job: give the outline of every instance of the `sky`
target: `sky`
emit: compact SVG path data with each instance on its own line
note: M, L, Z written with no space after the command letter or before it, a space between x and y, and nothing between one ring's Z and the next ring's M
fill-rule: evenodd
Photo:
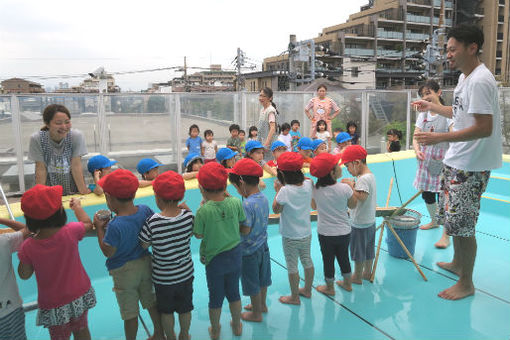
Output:
M80 84L85 75L101 66L108 72L124 72L178 66L182 66L186 55L188 67L207 67L211 64L220 64L225 68L233 68L232 62L239 46L248 58L259 67L265 57L277 55L286 50L290 34L296 34L298 40L306 40L317 36L323 28L345 22L349 15L359 11L360 6L367 4L369 0L323 0L318 3L295 0L262 0L249 2L241 0L195 0L179 1L157 0L134 1L102 0L73 1L53 0L0 0L0 81L14 77L20 77L41 83L49 90L61 82L67 82L71 86ZM146 73L115 75L116 82L123 91L139 91L148 88L150 83L167 81L183 73L173 71L159 71ZM81 75L73 78L47 78L61 75L70 76Z

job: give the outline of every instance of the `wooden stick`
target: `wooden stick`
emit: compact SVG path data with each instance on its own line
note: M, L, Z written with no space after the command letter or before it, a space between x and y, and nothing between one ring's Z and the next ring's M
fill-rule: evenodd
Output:
M390 218L394 216L399 214L405 207L420 195L423 191L424 190L419 190L417 193L406 202L394 212L393 213L390 217Z
M386 217L383 222L378 228L381 228L379 237L376 255L372 269L371 274L370 281L372 284L375 278L375 274L377 267L381 246L383 235L384 230L384 226L387 222Z
M389 206L390 196L391 198L392 189L394 178L392 177L390 181L389 189L388 193L385 207L388 207Z

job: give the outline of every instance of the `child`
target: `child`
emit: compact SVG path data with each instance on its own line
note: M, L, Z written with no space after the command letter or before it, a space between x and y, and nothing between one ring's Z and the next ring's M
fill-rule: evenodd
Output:
M89 185L88 188L98 196L103 195L103 191L101 187L96 184L102 177L107 175L112 172L111 166L117 163L117 161L113 161L102 155L97 155L90 158L87 163L87 167L88 171L92 174L94 183Z
M229 128L230 134L231 132L231 136L227 141L227 148L237 152L240 152L240 146L241 142L239 136L240 127L236 124L232 124Z
M137 165L137 170L140 174L142 178L139 182L139 187L146 187L152 185L152 181L159 175L159 167L163 165L158 163L154 160L149 158L141 159Z
M351 186L356 203L355 207L349 212L353 220L351 235L350 251L352 259L355 263L355 270L352 279L352 283L362 284L362 279L366 280L370 279L373 260L375 256L374 252L375 242L375 224L376 202L376 182L375 177L366 164L367 151L361 146L357 145L350 145L342 153L342 164L346 166L350 174L356 178L355 182L351 179L343 179L342 182Z
M326 142L328 147L328 150L331 149L331 135L329 131L327 131L327 124L325 120L320 120L317 122L316 133L316 139L320 139Z
M341 167L339 165L340 155L335 155L324 153L313 158L309 173L318 178L313 190L312 209L316 209L318 213L317 229L323 261L324 270L324 274L326 285L318 286L316 289L320 292L327 295L335 295L334 282L334 275L335 271L334 260L336 259L340 267L344 280L340 280L336 282L338 286L348 291L352 291L351 278L351 268L349 258L349 245L351 230L351 223L348 213L347 208L354 208L356 203L351 187L344 183L336 182L342 175Z
M262 313L267 313L268 309L266 303L267 287L271 285L271 272L270 255L267 240L267 230L269 213L268 200L260 191L258 186L260 179L263 175L263 171L259 164L250 159L246 158L236 163L229 176L230 181L235 187L240 195L244 198L243 205L246 219L241 226L241 244L243 249L241 281L242 285L243 295L250 296L251 304L244 307L249 311L241 314L242 319L247 321L262 322Z
M316 156L323 153L328 153L328 148L324 140L319 139L315 139L312 143L312 149L314 156Z
M213 140L214 136L213 130L209 130L209 129L204 132L205 141L202 142L201 147L201 153L200 153L204 159L204 164L215 161L216 159L216 154L218 150L217 143Z
M256 126L252 126L249 128L248 141L253 140L253 141L258 140L258 130Z
M100 220L97 215L93 216L100 248L107 258L106 265L114 285L113 289L115 293L124 325L125 339L135 339L138 328L139 300L143 308L147 309L154 325L154 339L164 339L161 323L161 318L156 307L156 299L152 288L151 267L151 260L149 252L141 247L138 236L147 218L155 214L147 205L139 205L135 206L133 202L138 188L138 180L129 170L119 169L104 177L97 183L103 188L108 208L117 215L110 221Z
M196 178L197 175L199 170L204 163L200 155L201 154L191 153L187 155L187 156L183 162L184 171L185 171L183 175L182 175L185 180Z
M309 167L311 162L312 158L311 159L313 148L313 141L311 138L307 137L301 137L297 145L298 153L302 156L304 160L303 167Z
M190 126L189 131L189 135L190 137L186 140L186 144L189 153L196 153L201 154L201 150L202 140L200 136L199 135L200 131L198 125L194 124Z
M391 129L387 131L387 140L388 138L387 145L387 152L397 152L401 150L401 147L400 140L402 137L402 132L399 130L395 129Z
M334 129L333 130L333 138L336 139L337 135L342 132L343 132L343 129L339 127L338 127Z
M0 310L0 339L26 340L25 323L25 315L22 306L22 300L19 294L18 285L17 285L12 263L12 254L18 251L24 239L28 236L29 232L23 223L3 218L0 218L0 223L11 228L15 231L0 233L0 280L1 284L0 297L0 306L4 306Z
M193 215L185 204L178 205L185 195L185 185L182 176L172 171L167 171L158 176L153 183L156 203L161 212L153 215L146 220L139 235L139 239L144 250L152 245L152 280L154 284L158 311L161 315L161 323L167 339L176 339L174 328L174 312L178 312L180 328L179 339L190 339L189 331L193 306L192 300L194 272L190 246L193 224Z
M78 243L93 226L91 221L76 198L71 199L70 206L79 222L73 222L67 223L67 217L62 204L63 186L48 186L37 184L23 194L21 201L21 208L25 215L27 228L36 235L24 241L18 252L19 261L18 272L21 279L28 280L35 272L38 289L38 305L37 324L48 328L51 339L69 339L72 333L75 339L91 339L87 318L88 310L94 307L96 303L95 293L90 280L82 264L78 249Z
M271 150L273 155L273 160L267 161L267 165L271 167L277 167L277 160L280 155L285 152L287 152L287 148L285 144L283 142L279 141L274 141L271 146Z
M311 234L310 209L313 183L310 179L305 179L301 169L303 165L303 158L299 153L285 152L278 159L278 181L274 182L276 194L272 205L274 213L280 213L280 233L282 237L283 249L288 272L289 281L291 292L291 296L280 296L279 301L285 304L300 305L300 295L310 299L314 273L313 263L310 256ZM304 288L299 288L299 274L297 264L299 258L305 270L305 284Z
M209 314L211 325L209 331L211 339L218 339L220 335L220 318L223 299L227 297L232 318L231 325L234 335L238 336L242 335L241 312L241 304L239 292L239 281L241 270L242 247L240 245L240 226L246 219L241 202L238 198L225 196L227 181L227 170L218 163L208 163L201 168L197 176L199 187L206 202L197 211L194 222L193 231L196 237L201 240L200 250L201 262L205 264L208 289L209 293Z
M287 123L283 123L281 126L281 132L279 136L278 135L278 140L284 143L287 147L287 151L292 151L292 137L289 132L290 132L290 125Z
M351 144L352 137L346 132L341 132L336 136L336 140L337 146L333 151L333 155L340 154L341 154L346 147Z
M232 168L234 165L236 161L236 157L234 157L240 153L230 150L232 149L226 148L222 148L217 152L216 157L217 161L223 166L228 169Z
M297 120L292 120L290 126L291 124L291 131L289 132L291 136L292 141L291 142L292 150L293 152L297 152L298 151L297 146L299 139L300 141L301 135L301 134L299 130L300 126L300 122Z
M264 148L262 144L258 141L249 141L246 145L246 158L250 158L252 159L260 165L263 169L264 170L273 176L276 176L276 170L268 165L264 160Z
M346 125L346 129L349 134L352 138L351 142L353 146L358 144L359 136L359 135L357 131L357 124L353 121L349 121Z
M245 132L244 130L240 130L239 133L239 138L241 143L240 144L240 154L243 155L246 153L245 147L247 142L245 139Z

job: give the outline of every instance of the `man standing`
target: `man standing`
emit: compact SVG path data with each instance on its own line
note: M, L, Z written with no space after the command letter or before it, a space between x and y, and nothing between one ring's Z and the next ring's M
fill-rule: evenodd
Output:
M453 120L453 131L443 133L427 132L416 133L415 138L419 143L432 144L443 142L450 142L450 146L443 161L444 165L441 176L441 184L444 195L444 205L439 208L440 214L444 211L445 227L449 235L453 236L454 256L452 262L437 262L438 266L459 276L457 283L439 293L439 297L450 300L457 300L475 294L472 276L477 247L475 235L475 228L479 214L481 195L485 191L491 170L502 166L502 148L500 110L498 102L498 93L495 78L479 58L484 39L482 30L472 25L461 25L448 32L447 56L450 66L462 72L454 92L453 106L443 106L422 100L411 103L418 111L433 111Z

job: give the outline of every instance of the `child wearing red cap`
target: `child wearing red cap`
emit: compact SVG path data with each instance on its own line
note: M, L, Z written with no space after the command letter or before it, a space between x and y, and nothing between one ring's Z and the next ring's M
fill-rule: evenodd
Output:
M266 304L267 288L271 283L271 270L269 249L267 243L267 229L269 213L269 207L267 198L260 192L259 185L260 178L263 174L263 169L254 161L248 158L246 158L237 162L229 175L230 181L244 199L242 204L247 219L241 224L241 244L243 248L241 281L242 285L243 295L250 296L251 304L244 307L249 311L241 314L242 320L260 322L262 321L262 312L267 313L268 309Z
M291 296L280 296L280 303L300 305L300 296L310 298L314 274L314 266L310 255L311 235L310 210L313 184L311 180L305 178L301 170L304 159L299 153L285 152L277 159L278 181L274 182L276 194L272 205L274 213L280 213L280 232L282 236L283 249L287 266ZM305 284L304 288L299 288L298 257L300 259L305 271Z
M370 279L373 261L375 257L374 249L375 245L375 232L376 196L376 182L374 174L370 171L366 163L367 152L361 145L351 145L346 147L342 154L342 164L346 166L350 174L355 177L355 181L351 179L343 179L342 182L348 184L353 190L353 195L356 200L355 206L350 212L353 222L351 234L350 251L352 259L355 263L355 268L351 283L362 284L362 279L366 280Z
M246 219L241 202L238 198L224 196L227 182L227 170L218 163L212 162L206 164L199 170L197 178L199 183L199 187L206 202L198 209L194 222L193 231L196 237L201 240L200 250L201 262L206 265L206 274L209 293L209 314L211 325L209 331L211 339L219 339L220 331L220 322L221 309L225 296L228 300L232 318L231 325L234 335L238 336L242 335L241 312L241 304L239 292L239 279L241 272L242 247L240 245L240 226Z
M108 207L116 216L110 221L101 220L96 214L94 218L94 224L96 228L99 245L103 253L107 257L106 266L113 281L115 293L124 325L126 339L135 339L138 327L139 300L144 308L148 310L154 325L154 339L163 339L164 337L161 325L161 318L156 307L156 300L153 290L151 274L151 260L149 252L141 246L138 237L143 225L148 217L155 213L146 205L134 205L133 200L140 183L135 175L126 169L119 169L100 179L98 183L103 189Z
M352 291L351 278L351 268L349 258L349 245L351 233L351 223L348 213L347 208L354 208L356 203L351 186L336 181L343 175L339 165L340 155L335 155L324 153L315 157L311 164L310 171L313 176L317 177L317 181L313 189L312 209L317 209L318 214L317 229L321 252L323 260L324 276L326 285L321 285L316 288L319 292L328 295L335 295L334 282L335 264L334 266L335 257L339 265L344 279L336 282L338 286L348 291Z
M25 240L18 251L19 263L18 271L20 278L26 280L36 273L36 277L38 289L38 307L37 324L49 328L49 332L52 339L69 339L72 332L75 339L91 339L87 318L89 308L95 307L96 301L95 294L89 278L82 264L78 249L78 243L93 226L91 221L83 209L78 199L72 198L70 202L70 207L74 212L78 221L67 223L67 216L62 205L62 195L63 189L60 185L50 187L38 184L23 194L21 201L21 208L24 213L28 229L36 235L31 238Z
M185 185L182 176L172 171L168 171L159 175L153 182L156 203L161 212L153 215L147 219L140 232L139 236L143 249L152 246L152 279L155 289L158 311L161 315L162 325L167 339L175 339L174 324L174 312L178 312L180 328L179 339L189 339L189 331L191 319L194 270L191 256L190 243L193 229L193 214L185 203L179 204L185 193Z

